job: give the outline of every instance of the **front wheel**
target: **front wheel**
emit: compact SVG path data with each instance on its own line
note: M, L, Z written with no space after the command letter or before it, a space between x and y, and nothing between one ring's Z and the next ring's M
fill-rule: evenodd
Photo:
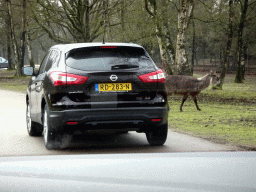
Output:
M163 145L166 141L168 133L168 125L167 123L161 126L156 126L153 131L149 132L146 133L146 136L149 144L155 146L159 145Z

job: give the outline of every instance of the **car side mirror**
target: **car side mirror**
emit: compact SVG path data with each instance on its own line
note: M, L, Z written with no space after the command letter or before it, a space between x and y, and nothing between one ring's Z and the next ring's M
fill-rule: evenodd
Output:
M23 70L23 74L29 76L35 76L36 75L35 68L33 67L24 67Z

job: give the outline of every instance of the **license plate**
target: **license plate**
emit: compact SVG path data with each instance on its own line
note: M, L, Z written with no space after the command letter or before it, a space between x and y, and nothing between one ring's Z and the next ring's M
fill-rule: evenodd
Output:
M130 83L108 83L106 84L95 84L95 91L127 91L132 90L132 84Z

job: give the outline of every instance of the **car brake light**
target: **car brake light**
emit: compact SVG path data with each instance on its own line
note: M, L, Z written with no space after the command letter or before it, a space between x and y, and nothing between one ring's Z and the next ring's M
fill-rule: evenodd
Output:
M54 86L64 85L68 84L66 85L72 85L81 84L85 83L88 78L88 77L81 76L67 73L59 72L51 72L50 75L50 77L53 81Z
M138 76L141 81L147 83L155 82L164 83L165 81L165 76L162 70L160 69L155 72L153 72L146 74Z
M117 46L102 46L100 47L101 49L106 48L117 48Z
M163 119L151 119L152 122L159 122Z
M68 125L75 125L79 123L76 121L69 121L65 123Z

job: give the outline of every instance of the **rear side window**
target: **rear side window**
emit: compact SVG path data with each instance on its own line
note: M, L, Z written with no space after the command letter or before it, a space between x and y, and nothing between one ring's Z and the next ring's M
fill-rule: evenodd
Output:
M38 74L42 74L44 71L46 65L49 57L51 53L51 52L50 50L44 58L40 66Z
M81 48L72 50L67 54L66 59L66 64L67 66L81 70L90 71L108 71L124 69L130 70L134 70L144 68L149 68L154 66L153 62L150 58L148 54L141 48L134 47L106 46L102 46L100 47L93 47Z
M59 58L59 52L57 50L53 50L47 62L47 64L45 68L45 71L47 71L54 65L58 62Z

